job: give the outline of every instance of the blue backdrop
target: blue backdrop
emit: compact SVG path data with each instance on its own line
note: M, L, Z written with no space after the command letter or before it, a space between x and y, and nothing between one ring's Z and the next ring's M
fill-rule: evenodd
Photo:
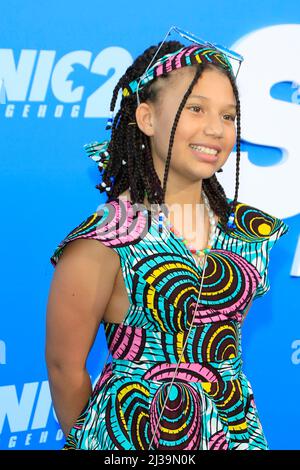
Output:
M213 10L209 3L192 0L187 4L175 0L171 3L154 0L149 4L134 0L130 2L71 1L11 0L1 5L0 42L0 85L3 78L0 112L1 267L0 392L0 449L60 449L64 440L51 403L44 356L46 304L53 271L49 259L56 246L69 231L96 209L105 197L94 188L100 177L95 164L85 156L83 144L106 137L105 125L111 96L116 82L137 55L151 44L157 44L172 24L205 38L234 48L246 57L239 76L242 107L242 149L240 199L286 220L291 230L272 249L269 268L271 289L265 296L255 301L243 325L243 344L244 370L252 385L263 427L271 449L300 449L299 423L300 419L299 391L300 347L299 292L300 282L300 215L298 142L300 111L300 5L298 0L262 0L258 2L213 0ZM107 352L101 328L88 361L88 368L94 383L101 370ZM230 198L233 194L234 166L229 162L220 178Z

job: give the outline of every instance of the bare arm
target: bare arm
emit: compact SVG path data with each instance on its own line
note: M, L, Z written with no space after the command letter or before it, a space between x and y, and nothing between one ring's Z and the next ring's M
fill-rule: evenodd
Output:
M113 250L105 246L97 240L89 240L80 239L72 241L66 246L57 264L50 287L47 309L46 342L46 359L50 389L56 414L66 437L91 395L92 387L89 375L86 369L86 361L113 290L114 284L119 267L119 257Z

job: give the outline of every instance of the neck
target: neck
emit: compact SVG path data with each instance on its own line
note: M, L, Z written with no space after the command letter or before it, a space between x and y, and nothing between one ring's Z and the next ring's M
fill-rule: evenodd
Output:
M165 203L168 205L177 205L179 206L190 205L195 208L199 204L203 204L204 202L202 194L202 181L194 185L190 185L180 189L175 189L173 188L170 190L167 189L165 196Z
M168 174L166 191L165 196L165 203L167 206L175 204L180 206L189 205L195 207L199 204L203 204L202 189L202 178L192 181L190 175L176 172L177 171L170 167ZM154 156L154 165L162 187L164 178L165 166L165 162Z
M190 187L188 187L183 190L167 190L165 196L165 205L170 209L173 207L175 210L177 208L181 210L187 208L193 212L198 210L199 206L203 205L204 201L202 193L202 184L197 181L197 188L196 190ZM146 197L144 201L145 206L149 208L150 204Z

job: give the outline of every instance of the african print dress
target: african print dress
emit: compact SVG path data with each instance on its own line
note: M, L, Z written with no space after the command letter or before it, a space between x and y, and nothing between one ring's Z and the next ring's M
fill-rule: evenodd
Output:
M136 210L136 205L120 197L108 201L70 232L57 247L50 260L55 267L66 244L80 238L93 238L118 253L125 285L130 301L130 306L121 324L103 322L111 359L104 367L88 401L68 435L63 449L126 450L147 450L152 439L151 449L220 450L269 450L268 444L262 428L250 382L242 371L241 326L245 311L250 302L269 291L268 270L269 252L274 244L289 228L285 222L249 205L238 202L235 218L236 229L228 235L218 222L215 242L208 257L200 301L183 356L180 360L198 296L202 268L197 266L192 254L181 239L164 227L163 235L158 233L158 217L149 210ZM169 387L180 359L177 374L170 391ZM155 430L159 419L159 428Z

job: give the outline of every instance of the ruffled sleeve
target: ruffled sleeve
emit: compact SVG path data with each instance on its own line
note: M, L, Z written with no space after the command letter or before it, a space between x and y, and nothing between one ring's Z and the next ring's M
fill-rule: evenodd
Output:
M50 258L51 264L55 267L63 251L67 244L77 239L95 239L107 246L113 249L120 255L120 249L129 245L137 243L140 239L144 237L147 232L150 221L150 216L145 216L142 211L136 211L130 202L119 198L115 198L99 206L98 210L90 215L83 221L69 232L69 233L57 246Z
M274 245L279 239L281 237L287 233L290 227L282 220L278 218L274 217L268 215L268 219L272 218L274 222L275 229L272 231L270 236L261 242L260 249L261 262L260 265L260 273L262 277L261 281L258 286L253 297L253 300L257 298L261 297L265 294L270 290L270 285L268 271L270 255L270 251Z
M70 231L68 235L58 244L50 258L50 262L55 268L67 244L77 239L83 238L84 239L96 239L105 244L109 246L109 241L107 238L107 234L105 234L108 224L107 217L108 219L109 212L104 208L90 215L83 221Z
M253 290L251 294L250 302L254 299L263 296L270 288L268 272L270 255L270 251L276 242L289 231L289 226L281 219L258 208L243 202L237 202L234 221L236 226L228 238L228 242L230 249L244 258L255 267L257 274L255 285L253 283Z
M98 210L90 215L78 225L70 231L68 235L58 244L50 258L51 263L55 268L66 246L66 245L71 242L80 238L92 239L97 240L108 247L115 248L120 245L120 240L118 228L120 228L120 214L119 205L114 201L110 203L104 203L99 206Z

